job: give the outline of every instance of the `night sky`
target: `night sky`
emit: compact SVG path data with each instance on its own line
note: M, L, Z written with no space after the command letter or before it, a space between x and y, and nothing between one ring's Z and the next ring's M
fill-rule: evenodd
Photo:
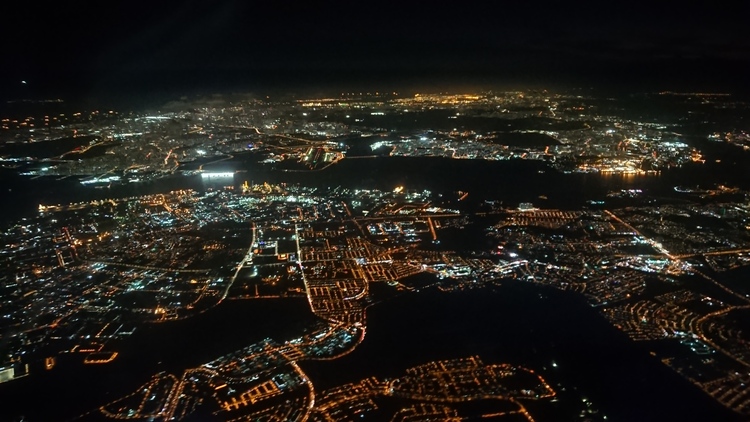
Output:
M440 90L456 87L590 85L624 89L725 90L747 90L750 71L750 2L692 2L651 4L634 2L486 2L464 1L449 2L283 1L218 1L148 2L144 1L27 3L3 4L1 33L5 58L0 71L1 100L51 96L86 98L227 91L289 89L382 90L408 88Z

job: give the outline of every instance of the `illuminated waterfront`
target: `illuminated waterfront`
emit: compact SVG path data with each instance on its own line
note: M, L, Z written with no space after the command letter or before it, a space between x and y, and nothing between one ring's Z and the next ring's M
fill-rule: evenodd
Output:
M506 282L491 291L474 291L447 294L431 291L408 294L370 308L368 312L368 339L353 353L335 361L302 363L303 367L319 388L324 389L370 376L389 377L396 376L404 369L424 361L463 357L470 351L488 362L507 362L534 367L558 392L561 402L530 405L540 420L555 420L556 416L577 414L581 400L586 397L610 420L631 420L656 421L677 417L687 420L704 420L718 417L741 421L693 387L682 383L681 378L659 362L648 357L648 346L634 344L615 330L578 296L549 289Z
M59 357L56 366L47 372L40 363L31 367L35 376L0 385L0 393L10 401L21 403L31 400L47 404L33 409L3 410L2 419L24 415L31 421L66 420L94 410L105 403L127 394L148 380L151 374L163 371L178 372L184 368L194 366L221 354L231 352L248 344L270 336L293 336L301 333L314 318L303 299L284 299L267 301L230 301L193 319L143 327L137 330L130 339L119 347L119 356L111 363L104 365L83 365L84 354L64 354ZM70 388L71 379L76 379L76 388Z

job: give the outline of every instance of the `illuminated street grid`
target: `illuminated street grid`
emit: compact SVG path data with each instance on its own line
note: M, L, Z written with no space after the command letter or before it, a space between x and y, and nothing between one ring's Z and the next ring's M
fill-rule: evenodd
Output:
M245 183L241 189L192 191L64 205L41 204L37 215L25 218L3 231L0 262L3 286L0 307L0 338L5 346L0 369L21 368L31 356L42 355L53 368L56 353L81 353L88 363L105 364L117 358L117 346L142 325L190 317L228 300L304 297L319 320L305 336L281 343L268 339L176 376L160 373L132 395L101 407L101 413L114 418L181 418L204 406L226 419L304 420L309 418L343 420L354 411L376 409L382 381L366 380L351 388L360 393L336 398L336 389L318 394L295 362L306 359L332 359L352 351L366 336L366 308L374 302L369 283L386 283L397 291L417 292L431 287L446 292L489 287L502 282L528 282L579 293L622 333L643 344L676 343L686 352L656 357L730 409L749 415L750 341L736 323L748 313L748 291L726 283L723 275L750 264L749 211L745 193L733 187L697 188L674 186L685 201L602 210L605 201L645 199L641 190L613 191L584 210L535 209L530 203L512 210L486 198L484 210L468 213L460 209L469 192L453 192L455 201L441 201L439 195L397 187L393 192ZM200 174L206 182L234 181L236 174L210 171L212 165L249 153L261 168L291 172L320 171L341 161L385 156L440 157L459 159L545 161L552 171L640 174L706 161L701 152L686 143L679 124L657 122L655 117L630 118L620 100L538 90L466 94L343 94L326 98L255 98L239 95L179 101L149 113L99 110L40 116L0 116L0 166L31 177L78 178L84 187L143 182L177 174ZM724 94L663 92L646 95L645 101L676 100L701 117L748 106ZM407 403L392 419L460 418L460 410L443 403ZM426 363L430 376L406 375L403 393L447 392L433 381L448 363ZM446 233L479 224L485 233L472 251L451 243ZM731 127L709 135L707 140L748 149L748 133ZM532 418L520 407L487 416ZM422 272L434 274L434 281L418 284L409 276ZM364 139L371 155L346 154ZM462 379L451 379L452 388L466 387L466 395L478 394Z
M334 322L363 323L370 281L393 281L422 270L393 260L388 253L399 249L396 240L391 250L364 240L361 225L344 212L342 202L313 195L314 189L276 186L263 195L263 185L241 194L226 190L205 192L182 191L150 196L65 205L41 206L37 215L20 221L3 232L4 246L0 253L5 284L0 323L4 338L9 340L11 362L43 349L73 352L106 351L106 345L132 333L140 323L183 319L204 311L226 299L308 297L315 313ZM349 200L358 204L366 196L376 209L395 195L376 191L351 191ZM374 211L375 218L388 218L389 211ZM430 215L438 215L442 210L434 206ZM421 220L425 217L407 217L403 220ZM431 194L411 194L410 199Z
M506 364L485 365L479 357L429 362L414 368L407 369L404 376L385 380L371 378L316 393L312 384L296 363L282 356L288 345L280 346L268 341L242 350L246 355L239 357L239 352L185 372L180 381L168 374L157 374L145 385L132 394L101 407L101 413L113 419L147 418L180 419L188 415L199 406L214 408L217 416L227 420L283 420L344 421L367 415L378 419L403 418L409 416L408 420L436 412L458 416L461 403L481 400L497 402L495 410L482 416L513 420L515 415L530 421L535 420L521 402L528 400L544 400L554 398L556 393L542 378L531 370ZM396 399L404 406L394 415L383 414L377 403L384 398ZM314 337L294 340L304 342Z
M41 207L37 216L20 221L7 230L1 256L11 278L7 288L13 290L2 304L4 335L11 347L9 365L19 365L40 350L88 354L94 364L116 359L117 345L142 324L190 317L224 301L305 296L318 320L304 336L286 341L267 339L175 376L161 373L134 394L101 407L101 414L115 418L152 417L180 419L202 408L228 419L303 420L326 415L344 421L351 411L377 411L377 400L366 391L403 398L450 402L448 392L470 396L488 394L464 376L443 378L435 373L450 372L444 364L430 363L415 369L385 393L381 382L364 381L345 408L335 390L319 393L296 362L312 359L335 359L354 350L366 335L366 308L374 302L369 283L383 282L405 292L433 287L445 292L488 287L498 283L527 282L577 292L626 335L645 344L676 344L684 353L654 352L654 356L730 409L743 414L750 413L746 384L750 359L747 335L735 325L750 309L749 294L719 280L728 269L742 266L749 251L747 203L727 200L744 192L717 190L710 205L696 207L689 199L665 207L662 216L650 205L607 210L593 208L577 211L538 209L524 203L519 209L503 208L488 200L480 211L466 215L454 201L467 193L442 198L428 191L414 192L398 187L392 192L341 189L319 190L313 188L262 184L238 190L180 191L167 194L79 204ZM484 238L478 250L442 250L440 242L451 243L446 233L481 223ZM451 405L405 404L400 415L455 414ZM433 283L415 286L409 276L423 271L435 275ZM705 235L698 238L683 235L698 219ZM520 407L499 413L532 418Z
M521 415L527 420L534 420L520 401L549 399L555 396L553 389L539 376L530 370L505 364L497 365L485 365L477 356L463 359L430 362L414 368L407 369L405 375L387 381L371 378L320 392L311 416L312 421L336 421L353 420L371 412L381 420L425 420L437 417L461 418L458 410L451 407L459 403L481 400L505 402L497 410L480 416L512 420L511 415ZM394 397L412 405L401 409L394 415L383 414L377 404L382 397Z
M633 207L609 211L590 211L574 214L545 210L512 212L488 231L488 235L496 239L501 262L495 270L516 279L581 293L615 326L635 341L683 345L684 354L659 356L664 363L694 383L721 403L739 413L750 414L750 394L744 386L750 367L750 340L736 324L750 310L750 292L734 290L707 273L712 272L719 276L722 272L745 265L750 245L746 227L750 210L747 204L723 202L700 207L690 204L665 206L661 213L654 207ZM707 227L699 227L703 236L686 235L689 227L694 227L697 218Z
M316 314L328 322L311 334L278 345L270 340L198 368L203 373L212 373L204 382L192 381L195 391L209 392L226 382L227 397L210 393L215 411L243 415L275 414L280 420L292 416L347 420L355 412L377 412L378 394L435 400L438 394L463 387L457 380L439 382L439 378L412 378L397 387L372 379L317 394L311 407L313 387L293 363L305 359L332 359L351 351L366 335L365 309L372 299L367 291L369 283L383 280L401 290L415 291L408 277L399 279L398 264L405 275L423 271L435 274L434 286L445 292L477 288L510 280L540 284L583 294L612 324L634 340L645 342L673 342L685 348L681 355L656 357L728 407L740 413L748 413L747 389L741 388L747 377L747 336L733 326L732 316L749 308L750 298L723 285L699 269L708 257L745 254L749 242L744 234L726 230L722 250L707 244L700 253L689 238L682 239L690 253L677 256L664 249L663 241L679 242L679 237L648 237L643 233L674 233L644 223L637 216L649 211L648 207L631 207L623 210L599 211L518 210L494 208L479 212L476 217L498 221L484 231L498 245L490 251L466 253L424 250L416 247L461 219L460 215L448 214L443 218L373 214L331 221L294 221L297 249L301 271L309 303ZM738 212L712 217L722 221L719 226L745 224L747 207L740 203L724 203L721 208L732 208ZM433 404L426 407L416 404L402 408L403 414L455 414L456 409ZM290 402L313 413L297 412L274 402L283 390L294 397ZM402 230L421 221L438 229L423 229L419 243L408 240L413 233ZM388 228L389 241L374 243L385 234L368 228L376 223ZM287 377L287 390L268 383L274 376ZM166 409L187 415L188 404ZM252 385L233 385L233 381L254 378ZM690 215L691 205L682 205L681 212ZM189 380L190 369L182 379Z

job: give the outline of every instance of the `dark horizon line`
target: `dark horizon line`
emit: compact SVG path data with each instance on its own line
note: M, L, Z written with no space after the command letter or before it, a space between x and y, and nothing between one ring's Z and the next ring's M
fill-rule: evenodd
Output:
M149 103L188 96L237 93L256 93L260 95L310 95L360 91L438 92L459 90L486 90L543 89L556 90L587 89L615 93L650 92L667 90L688 92L697 91L725 92L740 95L750 94L750 85L745 82L746 66L723 67L708 69L702 65L688 70L678 63L677 67L643 68L624 67L619 69L592 67L585 69L532 69L409 69L394 71L369 70L361 71L315 71L299 69L251 70L240 69L218 70L157 70L116 75L81 72L59 72L53 77L30 73L24 85L18 74L1 78L0 97L1 102L58 98L67 102L88 104L105 103Z

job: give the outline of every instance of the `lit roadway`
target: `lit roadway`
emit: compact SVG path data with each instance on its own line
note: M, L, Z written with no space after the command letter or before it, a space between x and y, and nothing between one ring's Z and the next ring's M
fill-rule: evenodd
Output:
M750 305L743 306L736 306L730 307L704 315L704 316L698 319L694 323L694 333L703 341L730 358L739 363L747 367L750 367L750 362L747 362L728 351L722 348L715 343L708 339L708 337L703 333L702 328L703 323L709 319L717 316L725 314L734 310L743 309L750 309Z
M704 322L713 317L721 315L737 309L749 309L750 305L743 306L731 306L725 309L708 314L698 319L694 325L694 332L701 340L735 361L745 366L750 367L750 363L747 362L728 351L722 348L712 341L703 333L702 326ZM639 236L647 240L650 244L669 258L673 260L679 260L671 255L657 243L643 236L633 227L619 218L609 211L604 211L614 219L627 227ZM701 276L723 290L742 300L747 303L750 299L728 288L712 278L694 268L690 270Z
M307 421L315 405L315 392L313 383L309 379L299 366L294 361L290 361L291 366L292 366L301 378L309 387L310 391L309 396L309 400L306 413L302 418L301 422Z
M672 255L659 243L646 237L631 225L624 221L608 210L604 210L608 215L616 221L624 225L639 237L645 240L653 247L672 261L679 261L678 257ZM690 270L702 277L728 293L746 302L750 302L750 299L728 288L722 284L693 267ZM712 253L708 253L704 255L711 254ZM744 251L743 249L738 251Z
M460 217L463 215L456 213L451 213L435 214L430 213L426 214L397 215L374 216L370 216L354 217L353 220L361 221L380 220L402 219L425 218L439 218Z
M526 408L515 397L502 394L480 393L476 394L463 394L459 396L452 396L443 394L448 391L449 384L440 383L447 390L433 394L429 394L411 391L404 391L395 387L395 384L403 380L397 378L389 382L385 390L387 395L431 402L463 403L478 400L506 400L518 406L519 410L501 413L501 415L520 414L524 416L529 422L534 422L533 418ZM550 394L539 396L539 398L553 397L556 394L544 383ZM449 372L444 374L451 376Z
M251 261L253 256L253 248L256 242L256 226L254 222L252 225L252 240L249 248L242 260L238 265L236 270L234 274L231 278L219 302L223 301L227 296L231 287L235 281L240 271L249 260Z
M242 129L251 129L256 131L256 134L260 135L264 135L264 133L260 131L257 127L251 126L247 126L229 125L225 125L221 127L223 128Z
M297 262L300 267L300 269L305 289L306 294L310 308L314 314L316 309L313 302L313 298L303 266L301 250L299 239L299 228L295 223L295 236L297 251ZM316 358L319 360L333 360L350 353L363 341L366 333L366 324L362 324L357 328L360 328L360 335L351 347L339 354L332 357L324 358ZM330 335L335 329L336 325L334 325L328 333L322 338L324 339ZM364 290L365 292L367 291L368 283L364 281L366 286ZM350 297L344 300L349 300L354 299ZM363 311L363 317L365 317L365 313ZM358 297L354 297L355 300Z
M437 240L437 236L432 219L433 218L429 217L427 219L431 234L432 234L433 240L433 241Z
M311 310L314 310L315 308L313 304L312 297L308 282L306 278L302 261L301 249L299 239L299 227L295 223L295 236L297 251L297 262L300 267L300 269L305 289L306 294Z
M106 261L99 261L85 260L86 263L93 264L99 264L109 266L116 266L120 267L159 271L166 272L189 273L207 273L211 270L205 269L185 269L173 268L159 267L144 265L131 264L114 262Z
M204 372L208 373L212 377L217 375L216 371L211 370L202 366L200 367L186 370L179 381L174 377L175 386L171 390L163 405L162 409L156 414L166 421L173 420L179 405L179 401L182 396L187 381L193 373ZM287 358L291 366L309 388L309 397L306 412L301 421L307 421L315 405L315 390L312 382L294 360ZM289 346L283 345L281 346L264 349L260 354L274 355L278 354L287 357L283 350ZM325 336L310 343L306 343L305 346L309 346L315 343L322 342L333 333L334 330L328 330ZM253 357L248 355L247 360ZM304 355L301 359L308 358ZM339 357L343 355L338 355L333 358Z
M193 372L209 371L204 368L197 368L195 369L189 369L184 372L178 384L173 388L165 401L165 403L159 414L166 421L173 420L175 411L176 411L185 386L185 382Z
M57 158L61 159L67 159L64 157L70 154L83 154L95 147L97 147L109 143L106 141L100 141L102 142L97 142L91 145L87 145L85 146L81 149L68 151L64 153Z
M705 279L711 282L723 290L746 302L750 302L750 298L747 297L728 288L719 282L693 267L692 266L691 271L701 276Z
M314 360L329 361L338 359L351 353L361 344L364 339L366 335L366 325L362 324L358 326L360 334L356 339L354 343L348 348L335 355L324 357L320 357L308 358ZM332 330L328 332L331 334L326 334L321 340L326 338L330 336L334 331ZM359 324L358 322L353 325Z
M729 254L735 254L750 253L750 248L743 248L741 249L736 249L716 251L706 252L702 252L691 254L684 254L676 255L676 257L681 258L686 258L698 256L713 256Z
M619 223L625 226L635 234L639 237L645 240L651 246L662 254L666 256L671 260L678 261L678 259L670 254L661 244L645 236L633 226L616 216L615 214L608 210L604 211L613 219Z
M160 378L169 378L175 386L178 382L177 378L170 374L158 374L153 376L149 382L131 394L113 401L100 407L99 411L107 417L115 419L150 418L152 419L164 415L161 410L151 414L144 414L143 411L144 407L147 403L149 397L158 393L153 391L155 387L158 387L159 381L163 380ZM128 398L139 396L143 397L140 401L139 407L136 411L134 416L129 415L115 414L108 411L106 406L111 406ZM169 401L165 400L165 404Z
M229 160L234 158L235 157L231 155L227 155L229 156L222 158L209 162L205 163L200 165L198 169L200 171L204 171L203 167L207 165L213 164L219 162Z

